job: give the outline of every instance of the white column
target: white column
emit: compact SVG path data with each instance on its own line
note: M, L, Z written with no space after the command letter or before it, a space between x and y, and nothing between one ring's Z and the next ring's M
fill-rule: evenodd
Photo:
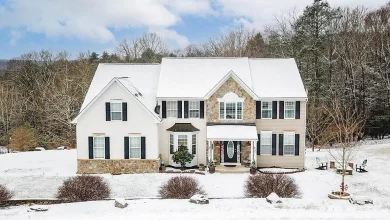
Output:
M257 150L258 152L257 145L257 141L258 143L257 139L255 142L254 140L254 150L255 148L254 153L254 158L256 165L257 163Z
M211 141L211 161L214 161L214 141Z
M249 142L251 143L251 147L250 145L251 149L250 159L251 165L252 163L254 158L253 145L253 141Z

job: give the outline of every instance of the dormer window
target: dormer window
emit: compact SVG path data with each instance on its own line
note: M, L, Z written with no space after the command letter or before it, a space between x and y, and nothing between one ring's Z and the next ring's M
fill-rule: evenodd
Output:
M226 94L223 98L219 99L218 98L219 104L219 110L220 114L219 119L222 120L242 120L243 116L243 104L244 98L239 98L235 93L231 93L231 92Z

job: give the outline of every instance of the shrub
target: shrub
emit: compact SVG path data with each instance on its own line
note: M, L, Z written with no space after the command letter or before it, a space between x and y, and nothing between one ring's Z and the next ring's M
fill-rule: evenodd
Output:
M84 176L79 176L68 178L58 190L57 197L59 199L71 202L89 201L96 200L102 200L108 198L110 195L110 189L107 182L103 178L99 176L95 176L83 175Z
M245 184L245 197L257 197L262 198L266 197L274 191L279 197L285 198L300 197L300 192L298 187L294 179L284 174L256 174L258 175L253 175L248 178Z
M24 125L16 128L13 131L10 138L10 143L9 145L10 149L17 151L27 151L36 147L37 147L38 143L38 136L35 130L28 125Z
M175 163L179 163L181 165L181 169L184 170L185 168L186 163L191 162L194 157L194 155L189 152L187 147L185 146L179 146L178 150L172 155L172 158Z
M188 199L192 197L193 195L198 194L203 194L204 196L205 192L204 191L195 178L186 176L176 176L178 177L173 177L160 187L159 193L162 198L169 199Z
M11 199L13 197L13 193L6 188L5 186L1 185L0 186L0 201L5 201Z

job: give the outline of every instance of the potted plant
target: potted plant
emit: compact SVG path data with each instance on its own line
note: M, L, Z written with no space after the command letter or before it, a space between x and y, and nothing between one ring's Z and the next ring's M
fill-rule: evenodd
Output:
M172 158L175 163L179 163L181 165L181 169L182 171L186 169L185 168L186 163L191 162L194 157L194 155L190 153L189 152L187 147L182 145L183 146L179 146L178 150L173 154Z
M215 173L215 163L212 161L208 163L208 167L209 173L212 173L210 174Z
M252 161L252 162L250 166L250 174L255 175L257 172L257 166L255 162L256 161Z
M163 173L164 172L166 171L166 168L163 160L162 162L161 160L160 169Z
M205 165L203 164L199 164L199 171L205 171Z

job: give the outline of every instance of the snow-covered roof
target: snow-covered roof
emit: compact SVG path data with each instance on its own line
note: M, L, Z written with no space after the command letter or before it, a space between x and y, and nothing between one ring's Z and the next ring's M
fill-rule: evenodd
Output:
M158 84L157 97L160 98L202 98L226 75L231 71L232 71L245 83L252 89L252 84L250 71L248 63L248 58L163 58L161 66L160 79Z
M122 80L125 85L128 80L129 84L135 85L138 90L142 93L144 100L149 106L155 106L156 98L157 84L159 76L160 70L160 65L156 64L99 64L89 88L86 96L82 105L81 112L109 82L115 77L119 78L123 77L127 77L127 80Z
M258 140L256 126L236 125L209 125L211 126L207 126L207 140L238 140L242 141L243 140L245 141Z
M249 59L249 64L252 77L252 85L256 94L261 98L308 98L296 64L294 58L284 59L266 59Z
M301 98L306 99L307 97L299 72L294 59L255 59L244 57L238 58L163 58L161 66L160 78L158 83L157 98L206 98L206 96L228 73L234 73L247 86L246 90L251 90L260 98Z

